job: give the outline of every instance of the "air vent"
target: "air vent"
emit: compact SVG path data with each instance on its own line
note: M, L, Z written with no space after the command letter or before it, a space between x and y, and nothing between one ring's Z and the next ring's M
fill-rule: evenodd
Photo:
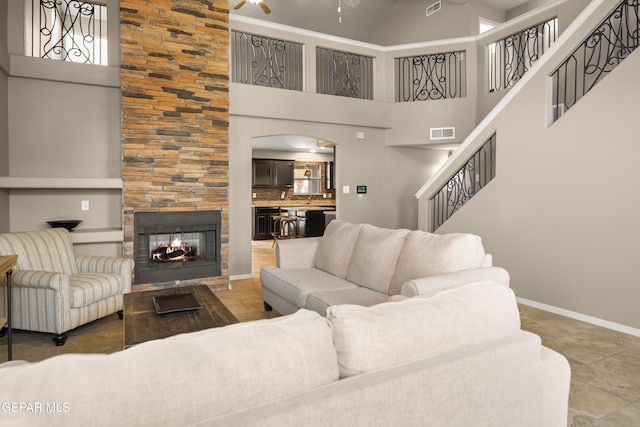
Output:
M428 17L433 14L437 12L441 9L441 1L439 1L427 7L426 12L426 16Z
M455 127L443 127L441 128L430 128L430 140L446 140L455 138Z

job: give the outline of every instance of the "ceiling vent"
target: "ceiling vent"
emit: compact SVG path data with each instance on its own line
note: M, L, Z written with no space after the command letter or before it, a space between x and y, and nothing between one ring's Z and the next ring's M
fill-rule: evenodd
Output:
M430 140L444 140L455 139L455 127L442 127L440 128L430 128Z
M441 1L439 1L427 7L426 12L426 16L428 17L433 14L437 12L441 9Z

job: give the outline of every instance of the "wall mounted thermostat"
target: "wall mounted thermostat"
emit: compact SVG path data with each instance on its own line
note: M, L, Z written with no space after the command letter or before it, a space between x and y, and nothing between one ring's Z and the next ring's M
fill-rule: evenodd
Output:
M356 188L356 193L359 194L366 194L367 192L367 186L365 185L357 185Z

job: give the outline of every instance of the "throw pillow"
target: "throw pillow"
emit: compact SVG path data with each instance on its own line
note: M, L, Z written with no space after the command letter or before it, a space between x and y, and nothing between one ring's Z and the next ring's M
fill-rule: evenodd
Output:
M386 229L364 224L361 229L352 252L346 276L347 280L381 293L388 294L391 280L394 273L405 238L410 231L406 229Z
M345 278L349 264L350 257L362 224L353 224L337 219L330 222L326 228L318 247L315 258L316 268L317 268L341 278Z
M398 259L394 274L391 280L390 294L399 294L403 283L409 280L449 273L481 267L485 257L485 253L480 237L472 234L462 233L452 233L440 235L416 230L411 232L406 238Z
M520 328L520 318L514 293L511 289L493 282L480 282L442 292L431 298L414 298L367 307L352 305L334 305L327 308L327 317L332 324L334 343L338 356L341 379L347 377L403 363L425 359L471 345L500 338L517 332Z

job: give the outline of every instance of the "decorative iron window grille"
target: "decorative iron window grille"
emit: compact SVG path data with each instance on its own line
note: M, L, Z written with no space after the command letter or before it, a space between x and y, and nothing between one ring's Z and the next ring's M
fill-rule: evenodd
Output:
M316 48L317 84L317 93L324 94L362 99L373 99L373 57L372 57L318 47Z
M261 36L242 32L232 31L231 36L232 60L232 81L238 83L302 91L303 53L303 44Z
M552 81L552 102L554 106L551 119L555 122L565 110L570 108L581 98L637 48L640 42L640 0L624 0L613 11L565 60L551 75Z
M487 45L487 63L488 91L492 92L510 88L514 86L556 40L558 32L558 21L556 17L545 22L537 24L518 33L509 36L499 41Z
M496 134L494 133L483 145L479 150L475 152L465 164L450 178L432 198L432 230L436 230L440 226L447 220L476 194L490 181L496 176Z
M107 40L107 6L85 1L73 0L33 0L25 2L26 32L25 55L35 57L65 61L99 65L107 65L108 61Z
M395 58L396 80L396 102L405 102L433 100L452 98L462 98L466 96L466 56L464 51L456 51L407 57Z

